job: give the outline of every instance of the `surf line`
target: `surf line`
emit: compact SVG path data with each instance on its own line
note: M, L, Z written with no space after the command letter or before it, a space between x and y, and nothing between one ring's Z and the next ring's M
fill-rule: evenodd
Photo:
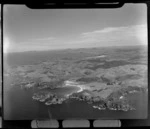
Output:
M80 88L76 93L82 92L85 88L83 88L83 85L80 85L76 82L70 81L66 80L68 81L65 81L65 86L63 87L67 87L74 86ZM74 93L76 92L72 92L72 93L65 95L68 97Z

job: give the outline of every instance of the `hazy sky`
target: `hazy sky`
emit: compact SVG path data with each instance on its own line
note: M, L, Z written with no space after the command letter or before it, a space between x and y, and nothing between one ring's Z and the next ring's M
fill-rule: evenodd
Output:
M49 9L41 10L35 9L35 10L27 8L25 5L5 5L4 8L4 51L11 52L41 50L57 49L70 48L97 47L103 46L126 45L132 45L147 44L147 6L144 4L125 4L122 8L114 9Z

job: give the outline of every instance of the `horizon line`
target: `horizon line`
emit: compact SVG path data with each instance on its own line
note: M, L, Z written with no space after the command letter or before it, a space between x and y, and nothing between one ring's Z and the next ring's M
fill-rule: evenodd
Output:
M14 51L10 52L4 52L3 50L3 54L19 53L32 52L42 52L53 51L57 51L70 50L84 49L93 49L102 48L115 47L127 47L140 46L148 46L148 44L141 44L137 45L118 45L114 46L116 45L110 46L112 45L107 46L93 47L86 47L82 48L84 47L78 48L64 48L56 49L42 50L31 50L27 51L29 50L25 51L16 51L12 52Z

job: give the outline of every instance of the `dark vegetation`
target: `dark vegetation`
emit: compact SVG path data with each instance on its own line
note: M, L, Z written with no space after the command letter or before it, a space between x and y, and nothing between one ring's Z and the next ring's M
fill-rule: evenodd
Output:
M59 80L48 82L38 82L36 85L37 88L48 88L52 89L56 88L60 86L64 83L65 79L59 79Z
M110 99L111 101L119 98L119 97L130 93L130 91L135 91L139 92L140 91L144 92L147 90L145 88L134 86L127 86L129 87L125 87L118 90L110 94L107 98L108 102Z
M129 64L136 64L134 63L125 61L119 60L121 61L103 61L104 64L102 65L97 64L91 67L84 67L92 70L95 70L99 68L109 69L107 68L109 68L121 66ZM95 61L94 60L94 62L95 62ZM101 61L101 63L102 63L102 62Z
M140 79L141 77L138 73L137 75L133 74L135 75L129 75L121 76L114 78L118 81L122 81L128 79Z
M75 81L80 82L84 82L88 83L93 82L97 82L101 81L100 78L96 77L83 77L78 79Z

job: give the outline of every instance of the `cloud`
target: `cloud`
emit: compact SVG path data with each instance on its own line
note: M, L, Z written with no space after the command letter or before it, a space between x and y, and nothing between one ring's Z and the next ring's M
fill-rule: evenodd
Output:
M109 27L102 29L83 33L74 37L58 37L56 38L52 37L48 37L33 39L30 40L25 42L17 43L14 42L11 46L9 45L10 51L23 51L40 50L60 49L69 48L81 48L96 47L107 46L134 45L138 45L142 44L146 45L147 43L147 25L145 24L141 24L143 25L124 26L118 27ZM6 41L5 39L6 46L5 47L7 50L8 43L9 43L7 39ZM12 42L12 40L9 40L10 41Z
M122 42L127 43L124 45L128 44L129 45L133 43L133 45L136 45L136 42L143 44L147 44L147 25L145 24L143 24L141 25L126 26L120 27L110 27L99 30L97 30L90 32L86 32L81 34L82 40L85 39L90 41L91 39L94 42L98 42L102 44L103 45L110 45L111 42L113 43L111 45L117 45L117 41L118 43L118 44ZM128 43L126 42L127 40L128 42Z
M85 37L86 37L90 35L100 34L101 33L105 33L112 32L118 30L118 28L108 27L109 28L105 28L101 30L96 30L91 32L87 32L80 34Z

